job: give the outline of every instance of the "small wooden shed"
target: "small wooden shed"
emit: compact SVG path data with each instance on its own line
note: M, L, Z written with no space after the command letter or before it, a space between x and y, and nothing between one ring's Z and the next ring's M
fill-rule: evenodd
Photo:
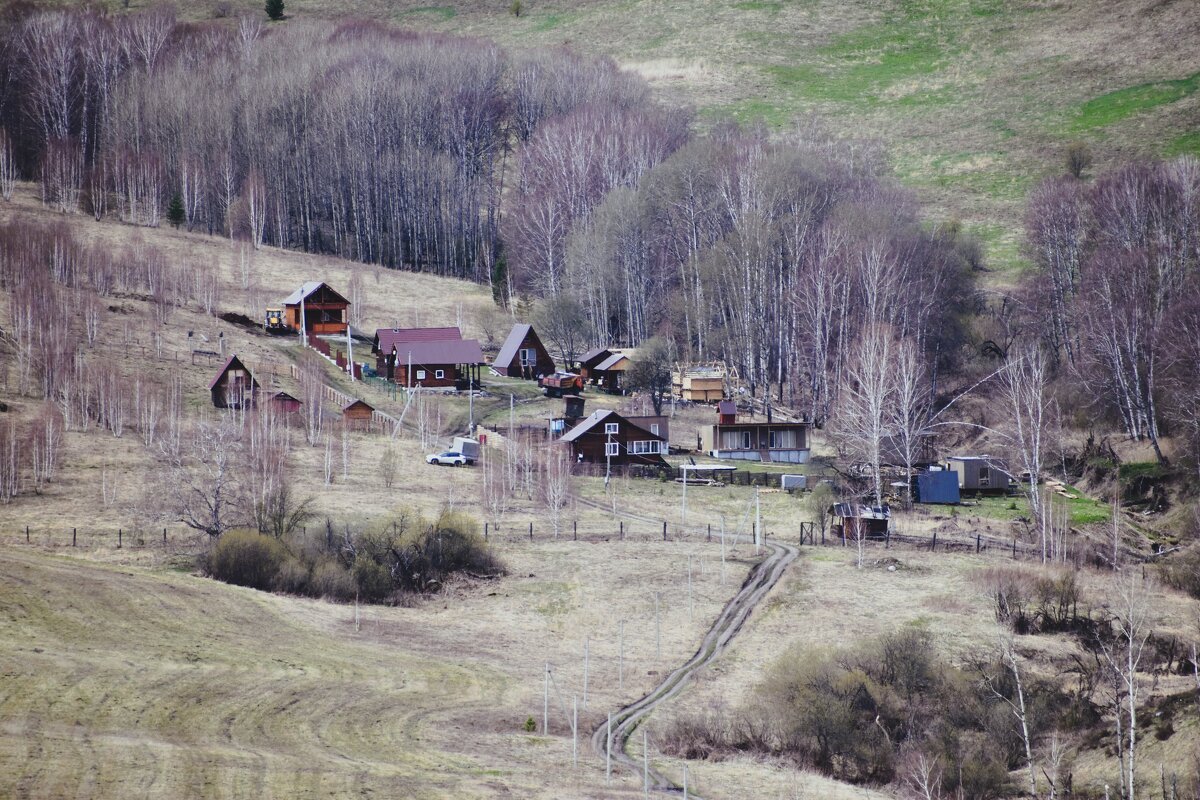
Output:
M253 376L236 355L231 355L219 372L210 382L209 386L213 405L218 408L242 409L252 407L259 387Z
M268 401L273 408L279 412L286 414L295 413L299 411L301 407L301 401L284 391L278 391L270 396Z
M886 505L873 507L855 503L834 503L829 510L834 519L833 528L835 535L840 535L849 540L857 540L860 535L867 539L879 539L887 537L890 520L890 508Z
M374 411L374 407L360 399L352 402L342 409L343 423L349 428L355 430L370 430Z

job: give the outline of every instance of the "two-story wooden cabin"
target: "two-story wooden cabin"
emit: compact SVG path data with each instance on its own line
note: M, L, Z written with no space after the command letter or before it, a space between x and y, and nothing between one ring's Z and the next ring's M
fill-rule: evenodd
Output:
M563 446L569 447L575 462L621 467L632 464L666 466L664 457L668 446L666 439L649 431L614 411L605 409L594 412L562 436L560 440Z
M307 282L282 301L284 312L284 323L286 327L298 332L302 330L302 314L304 332L309 335L327 335L345 334L347 330L349 301L324 282Z

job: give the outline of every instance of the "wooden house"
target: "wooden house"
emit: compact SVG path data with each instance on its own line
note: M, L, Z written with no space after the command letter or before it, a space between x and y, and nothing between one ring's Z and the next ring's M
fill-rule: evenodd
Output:
M1002 461L986 456L955 456L948 459L946 468L957 475L961 493L998 494L1008 494L1013 483L1005 465Z
M832 517L834 536L842 536L847 540L856 540L861 536L867 539L885 538L888 534L890 519L890 510L888 506L868 506L856 503L834 503L829 510Z
M210 382L209 387L213 405L218 408L242 409L253 407L259 385L250 372L236 355L231 355L219 372Z
M670 418L666 415L643 415L639 416L627 415L625 418L630 422L635 425L649 431L656 436L660 437L665 441L669 443L670 439Z
M337 334L345 334L347 330L349 301L323 282L307 282L282 301L284 313L284 323L286 327L298 332L302 330L301 317L303 313L303 331L310 335Z
M493 370L502 375L527 379L535 379L555 372L557 365L530 324L517 324L513 327L492 364Z
M302 406L301 401L284 391L277 391L268 398L267 402L277 411L284 414L289 414L298 412Z
M631 365L630 351L612 351L608 357L602 360L589 370L589 376L587 380L607 392L614 393L623 393L626 389L624 375Z
M666 466L663 456L667 451L667 441L612 410L601 410L594 412L563 435L559 442L570 449L575 462L621 467L632 464Z
M810 423L782 421L738 421L736 413L736 408L732 401L722 401L718 406L718 423L700 430L700 449L715 458L790 463L807 463L810 451L807 439Z
M363 400L356 400L342 408L343 423L349 428L355 430L370 430L372 421L374 408Z
M579 358L578 365L579 374L586 380L591 380L593 371L599 364L613 355L613 351L607 348L592 348L586 352Z
M457 327L442 328L380 329L375 334L373 347L376 357L376 370L378 375L393 383L407 387L468 389L481 387L481 368L485 364L479 341L463 339Z

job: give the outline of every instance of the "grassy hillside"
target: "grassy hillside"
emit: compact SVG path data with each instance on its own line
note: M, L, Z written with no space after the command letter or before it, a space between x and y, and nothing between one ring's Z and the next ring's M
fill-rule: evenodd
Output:
M1098 170L1130 157L1200 153L1200 50L1190 45L1200 33L1200 18L1190 0L1099 0L1080 4L1041 0L891 0L882 3L833 0L771 0L668 2L661 0L522 0L520 17L512 15L509 2L469 0L430 6L426 0L362 0L333 4L320 0L287 0L290 19L363 15L413 27L482 36L513 46L560 46L610 55L627 68L638 70L666 95L696 106L702 125L727 115L782 128L798 115L817 113L839 134L881 140L888 149L895 174L927 203L934 220L958 219L985 242L997 283L1011 283L1022 265L1019 230L1024 193L1041 177L1063 171L1066 144L1077 139L1090 144ZM258 14L262 4L249 0L189 4L185 13L204 19L219 5Z

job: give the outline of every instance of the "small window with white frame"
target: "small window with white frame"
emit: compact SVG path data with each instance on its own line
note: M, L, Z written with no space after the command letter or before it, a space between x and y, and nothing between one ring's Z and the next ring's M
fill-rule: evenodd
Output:
M614 422L605 423L605 428L604 430L605 434L617 434L619 431L619 424Z
M435 370L435 379L444 379L445 375L445 371L441 369Z
M658 423L651 423L650 428L650 432L656 436L660 436L660 427Z
M426 371L422 369L416 370L416 380L425 380L427 375Z
M619 443L613 442L608 442L605 446L605 456L619 456Z

